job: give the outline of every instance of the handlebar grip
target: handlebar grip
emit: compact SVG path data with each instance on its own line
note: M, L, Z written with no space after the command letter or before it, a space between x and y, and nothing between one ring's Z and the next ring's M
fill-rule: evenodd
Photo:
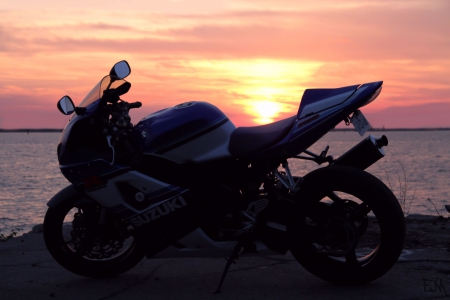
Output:
M129 103L128 108L130 109L134 108L138 108L142 106L142 103L140 102L132 102L134 103Z

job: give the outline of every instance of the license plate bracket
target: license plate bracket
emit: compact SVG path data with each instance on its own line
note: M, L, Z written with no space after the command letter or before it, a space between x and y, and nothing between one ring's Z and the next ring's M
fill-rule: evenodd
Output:
M363 136L371 127L370 123L368 121L360 110L356 110L350 118L350 121L361 136Z

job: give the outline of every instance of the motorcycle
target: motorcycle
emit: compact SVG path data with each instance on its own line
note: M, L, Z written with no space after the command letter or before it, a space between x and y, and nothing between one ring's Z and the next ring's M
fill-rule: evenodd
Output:
M373 82L332 89L307 89L302 97L297 114L267 125L236 128L223 112L211 104L199 101L186 102L150 114L132 126L129 109L140 108L141 102L129 103L119 98L130 90L131 84L124 80L132 71L127 61L119 61L76 108L70 96L63 96L56 106L62 113L71 116L61 136L57 150L61 172L71 184L56 194L47 204L43 233L48 251L61 266L78 275L89 277L108 277L127 272L144 258L205 257L229 257L215 292L219 292L231 263L241 255L283 255L290 251L299 264L316 276L329 282L347 285L367 283L380 277L392 267L401 253L405 234L404 216L396 197L381 181L364 170L384 156L388 141L386 137L369 136L337 159L328 154L329 146L318 155L307 149L342 121L354 125L361 135L371 127L359 109L373 101L379 95L383 82ZM288 160L299 159L327 165L302 176L292 175Z

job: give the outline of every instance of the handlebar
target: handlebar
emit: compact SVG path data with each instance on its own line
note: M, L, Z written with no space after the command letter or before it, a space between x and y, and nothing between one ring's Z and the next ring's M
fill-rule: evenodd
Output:
M126 130L132 128L131 119L128 113L130 109L142 107L142 102L135 102L129 103L120 99L120 101L116 101L110 104L103 105L104 113L103 122L105 126L106 132L109 132L115 128L121 130Z
M138 108L142 106L142 103L140 102L134 102L132 103L128 103L128 109Z

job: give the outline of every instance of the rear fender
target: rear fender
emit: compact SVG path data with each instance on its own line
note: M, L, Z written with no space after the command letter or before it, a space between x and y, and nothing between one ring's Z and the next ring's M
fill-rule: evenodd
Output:
M47 202L47 206L50 208L55 208L63 203L62 202L75 200L77 204L84 203L89 203L93 201L93 200L88 197L84 194L77 190L73 185L70 185L60 191L55 195Z

